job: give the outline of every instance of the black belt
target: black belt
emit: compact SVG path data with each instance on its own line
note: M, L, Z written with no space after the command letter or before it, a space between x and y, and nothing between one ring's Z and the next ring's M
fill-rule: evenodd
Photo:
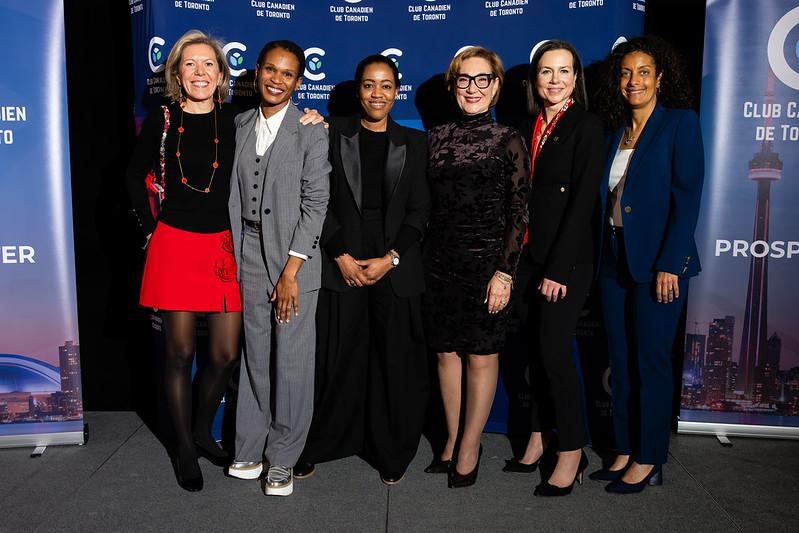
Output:
M242 218L242 222L245 226L254 230L259 233L262 231L262 225L261 221L252 221L245 218Z

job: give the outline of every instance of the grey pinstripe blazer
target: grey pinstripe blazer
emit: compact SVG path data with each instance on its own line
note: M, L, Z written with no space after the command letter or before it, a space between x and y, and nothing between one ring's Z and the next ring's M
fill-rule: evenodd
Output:
M291 250L306 255L308 259L300 270L297 279L300 293L319 289L321 281L321 267L319 239L327 208L329 193L328 137L323 125L301 126L298 121L302 113L290 102L287 111L271 148L271 153L261 189L262 205L270 207L268 215L262 210L259 215L262 223L262 237L271 284L275 285ZM240 113L236 118L236 148L230 187L229 209L236 262L241 265L242 221L242 202L239 185L239 172L246 171L243 166L248 158L241 157L248 136L255 135L254 129L259 108Z

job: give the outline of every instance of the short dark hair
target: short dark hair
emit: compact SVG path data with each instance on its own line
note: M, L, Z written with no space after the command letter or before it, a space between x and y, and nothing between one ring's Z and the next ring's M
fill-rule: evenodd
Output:
M527 96L528 110L532 116L537 116L543 107L543 103L536 90L536 82L538 71L538 66L543 55L547 52L555 50L567 50L572 56L572 67L577 77L574 90L572 96L576 102L584 108L587 108L587 95L585 87L584 74L581 60L575 47L571 43L561 40L549 40L540 45L533 56L528 70L527 89Z
M642 52L654 59L656 76L660 77L660 87L657 96L657 101L670 108L692 108L694 104L693 93L683 58L666 40L653 35L644 35L619 44L611 51L605 61L604 79L596 94L597 112L608 127L615 128L627 125L630 119L630 111L619 90L620 66L624 57L635 52Z
M256 65L261 66L267 54L274 49L280 48L287 51L296 57L299 67L298 77L302 77L305 69L305 62L306 60L304 51L300 46L292 41L286 40L277 40L266 43L259 53Z
M393 74L395 85L399 86L400 83L399 78L399 71L395 62L390 58L380 54L372 54L361 60L356 67L354 81L359 86L363 78L364 72L367 66L374 64L383 64L389 67Z

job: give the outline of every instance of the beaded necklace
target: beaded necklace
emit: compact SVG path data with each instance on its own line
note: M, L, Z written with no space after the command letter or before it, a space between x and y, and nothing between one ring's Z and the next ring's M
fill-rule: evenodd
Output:
M178 128L178 137L176 155L181 177L180 182L189 188L197 192L209 194L218 166L218 145L219 143L217 125L217 111L216 106L213 107L214 127L214 148L215 152L210 179L207 186L203 189L197 188L190 184L182 168L180 147L182 136L185 130L183 126L184 111L181 105L181 115L180 124Z

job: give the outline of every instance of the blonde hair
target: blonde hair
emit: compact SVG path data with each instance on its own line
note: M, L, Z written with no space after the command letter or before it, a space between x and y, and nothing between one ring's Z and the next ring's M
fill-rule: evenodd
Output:
M165 96L171 101L176 101L181 98L182 90L178 76L182 54L187 46L201 44L209 46L213 49L222 77L218 88L220 98L225 99L227 95L226 88L230 79L230 73L221 42L198 30L189 30L175 42L169 54L165 66L166 89Z
M499 85L498 89L490 102L490 106L495 106L499 98L501 88L504 81L504 70L502 62L498 55L494 52L486 48L478 46L472 46L458 53L451 61L445 75L445 79L449 90L454 93L455 87L455 81L459 74L463 62L469 59L477 57L483 59L489 63L492 75L499 80Z

